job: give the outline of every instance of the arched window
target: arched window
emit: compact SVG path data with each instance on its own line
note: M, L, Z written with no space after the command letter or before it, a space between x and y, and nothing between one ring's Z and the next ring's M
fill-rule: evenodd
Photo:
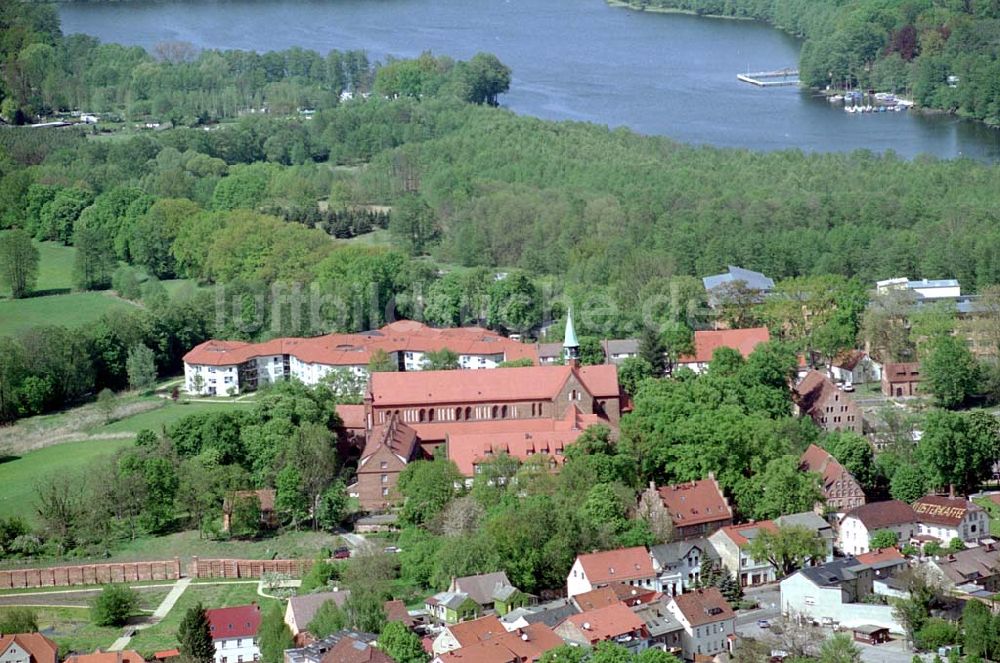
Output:
M425 409L420 409L419 412L419 416L418 421L420 422L424 422L426 417L426 413Z
M534 417L536 416L536 404L534 403L532 403L531 410L531 416Z
M492 408L491 413L491 417L495 419L497 418L498 414L498 407L494 405Z
M471 411L472 413L471 407L466 407L465 410L465 419L467 420L471 418Z
M455 420L458 421L462 420L462 408L458 407L460 408L455 408L454 415Z
M508 414L508 409L507 405L503 405L501 409L501 418L506 418Z
M435 410L436 409L432 408L428 410L428 421L434 421L435 417Z

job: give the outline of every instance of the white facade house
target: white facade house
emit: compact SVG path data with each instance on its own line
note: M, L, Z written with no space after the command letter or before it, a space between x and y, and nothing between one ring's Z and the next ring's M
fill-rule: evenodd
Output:
M834 359L829 366L830 377L836 382L844 384L861 384L881 381L882 365L873 360L866 352L859 350L853 350Z
M254 604L235 607L206 610L210 631L215 649L215 663L247 663L260 660L260 651L257 636L261 618L260 607Z
M654 569L652 560L645 546L638 546L629 548L579 555L572 566L567 578L567 596L571 597L613 584L622 583L652 590L657 588L657 574Z
M962 498L928 495L916 501L912 507L918 518L918 535L934 537L946 545L956 538L968 543L977 541L989 535L988 515L983 508L968 500Z
M961 290L960 283L954 279L946 279L930 280L926 279L916 280L900 277L876 282L876 289L879 294L884 294L893 290L905 290L911 292L917 299L926 300L955 299L961 297Z
M772 582L776 579L776 570L767 560L755 560L748 551L750 541L762 530L777 531L777 526L771 521L761 521L761 522L723 527L709 537L710 542L718 554L723 566L728 572L736 577L742 587L752 586Z
M310 338L286 338L257 343L210 340L198 345L184 356L186 392L207 395L234 395L282 380L296 379L308 385L316 385L334 371L341 370L360 380L368 379L368 363L377 352L384 352L394 366L403 371L415 371L427 369L427 354L447 349L456 353L460 369L494 369L506 360L529 359L537 364L538 357L536 347L478 328L435 329L414 321L398 321L376 330L357 334L333 334Z
M901 632L902 628L893 615L892 606L864 603L865 598L874 593L875 575L871 567L852 557L846 557L815 567L806 567L782 580L780 586L781 613L788 618L805 617L821 621L834 622L848 628L869 624L887 628L894 632Z
M865 504L845 514L840 523L838 544L844 555L855 555L870 552L870 538L877 531L888 530L896 533L899 541L907 541L918 533L917 515L911 506L898 500Z
M695 588L700 580L701 565L706 558L717 564L720 558L707 538L683 541L654 546L649 550L657 576L657 585L654 589L672 597Z
M705 655L712 656L729 650L730 639L735 633L735 614L717 588L705 588L682 594L671 598L667 604L667 611L683 626L682 646L684 660L694 660L696 655Z

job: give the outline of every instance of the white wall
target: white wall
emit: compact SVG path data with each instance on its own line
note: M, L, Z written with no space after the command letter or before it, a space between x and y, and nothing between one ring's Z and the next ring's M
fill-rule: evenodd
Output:
M239 663L259 660L260 656L260 651L255 638L251 637L240 638L218 639L213 641L215 648L215 663Z
M865 624L872 624L888 628L894 632L902 632L902 626L893 618L891 606L860 603L844 603L842 590L838 587L826 588L817 586L798 572L781 581L781 611L786 616L799 615L819 620L831 619L850 629Z
M839 537L839 546L845 555L855 555L865 553L870 551L869 539L871 534L859 519L850 516L845 518L841 521ZM916 523L905 523L882 528L896 532L901 542L907 541L916 534L918 528Z
M231 388L234 394L239 394L238 371L237 366L213 366L185 364L185 391L192 394L209 395L229 395ZM202 382L200 390L195 389L195 377L201 375Z
M683 626L682 645L684 660L693 660L696 654L715 655L727 649L728 636L735 633L735 619L726 619L696 627L692 627L689 621L673 600L667 602L667 609L678 621Z

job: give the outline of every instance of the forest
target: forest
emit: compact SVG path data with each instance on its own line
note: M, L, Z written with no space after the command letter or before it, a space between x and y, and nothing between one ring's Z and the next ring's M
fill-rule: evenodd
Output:
M908 1L848 0L844 2L801 0L632 0L627 4L638 9L674 8L707 15L749 18L765 21L804 40L800 58L801 80L812 87L852 88L907 94L923 107L950 111L997 126L1000 122L1000 65L997 58L1000 33L1000 5L989 0L922 0Z

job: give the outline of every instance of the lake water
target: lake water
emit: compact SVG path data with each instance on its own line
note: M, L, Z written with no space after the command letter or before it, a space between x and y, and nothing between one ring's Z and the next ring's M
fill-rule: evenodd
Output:
M514 71L511 89L500 102L516 112L550 119L586 121L671 137L688 143L770 150L797 148L807 151L890 150L909 158L925 152L943 158L963 156L992 161L1000 159L1000 132L947 116L924 116L916 113L850 114L805 90L782 88L761 89L736 81L737 73L796 66L799 41L765 25L750 22L639 12L609 6L599 0L131 0L127 2L82 2L60 5L64 33L83 32L113 42L151 46L163 40L185 40L199 47L268 50L299 46L320 51L364 49L374 58L418 56L424 49L465 60L479 50L493 52Z

